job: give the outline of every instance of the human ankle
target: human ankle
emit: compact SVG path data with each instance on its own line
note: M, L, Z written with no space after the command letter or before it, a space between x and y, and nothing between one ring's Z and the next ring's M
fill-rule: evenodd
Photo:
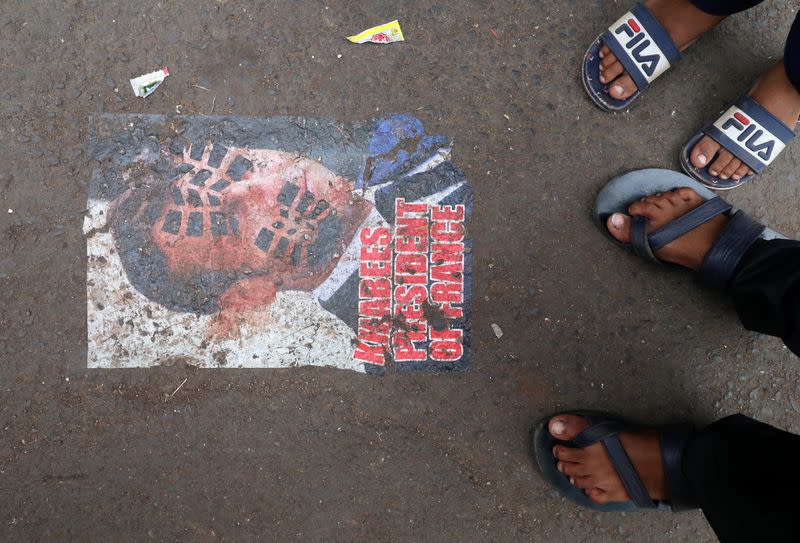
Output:
M717 26L725 18L706 13L696 7L687 0L649 0L644 3L664 27L680 50L685 49L701 35Z
M752 98L776 116L781 119L793 130L800 115L800 93L789 79L782 60L765 72L749 93Z

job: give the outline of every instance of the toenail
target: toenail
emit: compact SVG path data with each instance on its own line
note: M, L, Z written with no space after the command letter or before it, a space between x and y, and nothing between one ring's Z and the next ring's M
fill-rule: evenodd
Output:
M552 429L553 433L558 435L563 434L566 429L566 425L563 421L559 420L555 420L552 426Z
M558 462L557 465L557 469L559 472L563 472L563 464L560 462Z
M737 174L732 177L735 180L740 180L741 178L741 176Z
M571 477L569 478L570 484L574 485L575 482L574 477Z
M720 176L721 179L726 180L728 179L728 176L723 174L723 175Z
M602 51L600 51L599 54L600 58L604 58L605 57L605 53Z
M625 223L624 216L620 213L616 213L612 215L611 220L613 227L619 230L623 228Z
M624 88L623 87L619 85L615 85L615 86L611 88L612 92L618 95L620 95L624 92Z
M604 75L600 75L600 77L599 78L602 83L606 83L607 81L606 82L606 77Z
M718 174L719 173L713 170L711 170L710 173L713 176L717 176Z
M697 158L698 162L702 165L704 165L706 164L708 159L707 158L704 154L700 154Z

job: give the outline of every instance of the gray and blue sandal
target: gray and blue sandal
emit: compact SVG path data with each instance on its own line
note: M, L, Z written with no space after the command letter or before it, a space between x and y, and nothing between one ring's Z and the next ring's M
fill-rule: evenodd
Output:
M532 451L541 474L545 480L565 497L578 504L591 509L604 512L622 512L652 510L656 509L678 511L697 508L698 504L691 488L682 471L682 458L686 443L696 430L689 424L680 424L646 427L603 413L583 411L566 413L586 418L592 425L570 441L561 441L551 435L548 428L552 416L544 418L532 430ZM592 502L584 492L571 484L568 477L557 469L558 460L554 456L552 450L556 444L576 448L585 448L595 443L602 443L630 498L627 502L613 502L601 505ZM659 434L663 465L670 497L669 501L654 501L649 495L619 439L619 433L655 430Z
M626 109L655 79L680 60L681 56L679 49L661 24L644 4L639 3L610 26L608 30L599 36L586 52L582 68L582 79L588 95L597 106L608 112L617 112ZM603 45L608 46L637 86L637 91L626 100L616 100L608 94L608 85L599 81L600 50Z
M663 263L653 253L659 249L717 216L724 214L730 218L728 224L707 254L699 272L700 281L710 286L724 289L747 250L759 239L786 239L783 235L758 223L744 213L716 195L702 184L681 173L662 169L644 169L630 172L613 179L602 189L597 198L594 211L595 220L599 228L614 242L627 248L646 260L656 263ZM611 235L607 227L607 218L615 213L628 213L629 206L643 197L675 190L684 187L692 188L707 201L696 208L654 232L647 232L647 218L633 215L631 225L631 244L622 244Z
M725 190L734 188L748 182L770 165L790 141L795 137L795 133L780 120L747 95L741 97L714 122L693 136L683 148L680 157L682 167L685 172L705 185L715 190ZM709 136L756 173L745 176L738 180L730 179L724 180L714 176L708 171L708 166L697 168L692 165L690 158L692 149L705 136ZM709 167L714 157L709 157Z

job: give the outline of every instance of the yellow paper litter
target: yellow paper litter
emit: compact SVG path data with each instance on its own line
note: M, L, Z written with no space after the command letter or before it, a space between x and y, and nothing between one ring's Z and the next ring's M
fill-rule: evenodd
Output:
M396 20L389 23L371 28L353 36L346 38L351 42L360 44L367 43L380 43L380 44L404 41L404 37L399 22Z

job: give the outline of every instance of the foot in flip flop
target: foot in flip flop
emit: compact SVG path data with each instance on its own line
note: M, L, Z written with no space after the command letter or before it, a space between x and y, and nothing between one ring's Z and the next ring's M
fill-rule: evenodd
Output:
M687 0L647 0L644 4L667 32L677 48L682 51L703 34L713 28L722 21L724 17L710 15L700 10ZM625 100L629 98L638 90L633 78L626 71L623 65L605 43L598 52L601 59L598 75L601 82L608 85L609 96L617 100Z
M583 506L602 511L629 511L670 508L675 511L697 507L697 501L683 473L682 466L683 452L694 430L691 424L673 424L658 426L643 426L612 415L590 411L573 411L544 418L534 426L532 434L532 451L542 477L565 497Z
M694 137L683 152L682 163L688 173L711 188L726 189L741 185L772 162L788 141L794 137L793 130L800 116L800 92L792 85L786 73L782 60L766 72L748 94L749 100L743 97L716 122Z
M677 264L698 272L698 279L709 287L723 289L727 287L739 263L753 244L760 239L785 238L781 234L759 223L718 196L707 187L686 175L664 169L646 169L628 172L610 181L600 192L595 203L594 214L598 226L615 242L650 262Z
M681 52L701 35L716 26L724 17L710 15L698 9L688 0L647 0L632 8L600 35L589 48L584 58L582 73L583 83L591 99L602 109L611 112L624 110L656 78L681 59Z
M632 216L644 216L647 220L647 232L654 232L671 223L680 217L697 208L707 200L690 188L680 188L673 191L646 196L628 207L628 214L616 212L607 219L607 227L610 234L619 241L626 244L631 242L631 232ZM698 272L706 255L729 221L727 215L718 215L707 222L688 232L654 252L655 256L660 260L680 265Z
M625 502L631 499L612 461L602 443L596 442L584 448L575 448L564 445L555 445L551 451L557 461L557 470L567 476L572 485L583 490L588 498L596 504L603 505L613 502ZM659 434L652 430L643 430L638 432L625 432L619 434L619 439L634 468L645 488L650 499L654 501L666 501L670 498L662 461ZM548 425L548 430L554 439L565 442L570 442L591 425L590 421L578 415L562 414L552 417Z

